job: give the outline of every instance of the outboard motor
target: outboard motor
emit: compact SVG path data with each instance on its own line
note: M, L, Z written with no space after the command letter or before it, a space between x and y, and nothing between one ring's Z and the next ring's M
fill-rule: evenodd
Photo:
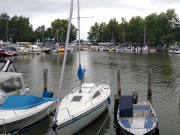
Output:
M132 96L133 102L133 104L137 104L138 97L138 93L136 92L137 91L133 92Z

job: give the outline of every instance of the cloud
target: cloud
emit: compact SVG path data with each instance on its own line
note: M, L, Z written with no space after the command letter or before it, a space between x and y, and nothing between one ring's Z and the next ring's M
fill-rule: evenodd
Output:
M81 29L85 31L84 34L80 34L86 36L91 26L96 22L100 23L104 22L108 23L110 19L115 18L119 22L121 22L121 18L124 17L128 22L132 17L136 16L140 16L144 18L146 16L156 12L156 13L160 14L162 12L166 12L168 8L169 9L173 8L179 16L180 14L180 1L178 0L123 0L80 0L80 4L81 12L81 17L93 17L94 15L94 18L85 19L81 19L82 23L81 24L82 28ZM70 5L70 0L0 0L0 14L2 13L6 13L12 17L14 15L22 16L30 18L30 22L33 26L34 29L38 27L39 26L44 25L47 27L45 28L50 27L52 21L53 21L58 18L63 19L67 19L69 15ZM74 0L74 10L73 17L77 17L77 9L76 5L77 5L76 0ZM76 27L77 23L77 20L73 19L73 23Z

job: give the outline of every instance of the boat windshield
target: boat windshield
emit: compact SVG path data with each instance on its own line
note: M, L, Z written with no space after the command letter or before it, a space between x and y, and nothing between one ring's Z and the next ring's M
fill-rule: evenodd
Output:
M14 91L23 89L22 86L22 82L21 78L16 77L12 77L14 78L11 78L3 82L0 82L0 89L4 91L5 93L9 93Z

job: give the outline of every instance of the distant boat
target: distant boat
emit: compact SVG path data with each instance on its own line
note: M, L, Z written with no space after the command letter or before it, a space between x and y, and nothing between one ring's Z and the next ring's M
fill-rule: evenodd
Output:
M137 93L133 93L133 95L122 95L120 98L120 102L117 114L117 120L122 132L123 132L124 135L154 135L154 132L155 133L158 133L158 130L157 125L158 127L157 117L153 108L150 102L148 101L137 103Z
M35 45L29 45L27 46L29 53L41 54L42 52L41 48L39 46Z
M23 54L24 55L29 53L28 48L24 47L17 47L16 49L18 53L19 54Z
M18 53L15 47L7 47L7 49L13 52L13 56L17 56L18 54Z
M13 56L14 54L14 52L4 47L0 46L0 56Z
M42 50L44 53L49 54L51 52L51 48L49 47L43 47Z
M174 48L175 49L171 52L174 54L180 54L180 47L178 47Z
M58 52L64 52L65 50L65 48L61 46L58 48ZM72 49L68 48L67 52L71 52L71 50Z

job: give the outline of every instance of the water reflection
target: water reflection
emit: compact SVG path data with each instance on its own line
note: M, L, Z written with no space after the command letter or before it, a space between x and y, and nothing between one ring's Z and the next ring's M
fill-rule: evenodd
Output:
M139 95L139 102L149 99L151 101L158 118L160 134L163 135L179 135L180 129L180 94L179 90L180 82L180 62L179 64L180 55L156 54L137 54L100 52L92 51L82 51L82 64L86 69L85 80L88 82L94 82L105 83L109 82L111 90L111 101L113 101L113 96L117 91L117 86L116 82L117 70L119 69L121 73L121 84L122 94L132 94L133 91L137 91ZM43 69L48 69L48 90L53 91L55 95L58 95L59 81L63 58L64 53L56 53L58 54L25 55L14 57L9 57L9 59L13 60L16 67L17 71L23 73L24 78L26 85L32 86L37 83L43 74ZM77 82L78 56L78 52L68 53L65 74L63 83L62 94L67 94L73 89L68 89L70 85ZM107 135L111 134L115 134L114 120L114 115L110 108L115 105L112 102L107 111L97 120L81 131L81 134L96 134L106 117L109 109L110 115L107 122L103 128L100 134L104 134ZM32 129L26 134L36 133L41 134L51 135L53 133L50 129L48 124L44 124L46 128L40 128L43 129L39 131ZM151 98L147 96L148 82L148 69L152 69L152 96ZM36 95L41 96L43 89L43 81L41 81L30 91Z

